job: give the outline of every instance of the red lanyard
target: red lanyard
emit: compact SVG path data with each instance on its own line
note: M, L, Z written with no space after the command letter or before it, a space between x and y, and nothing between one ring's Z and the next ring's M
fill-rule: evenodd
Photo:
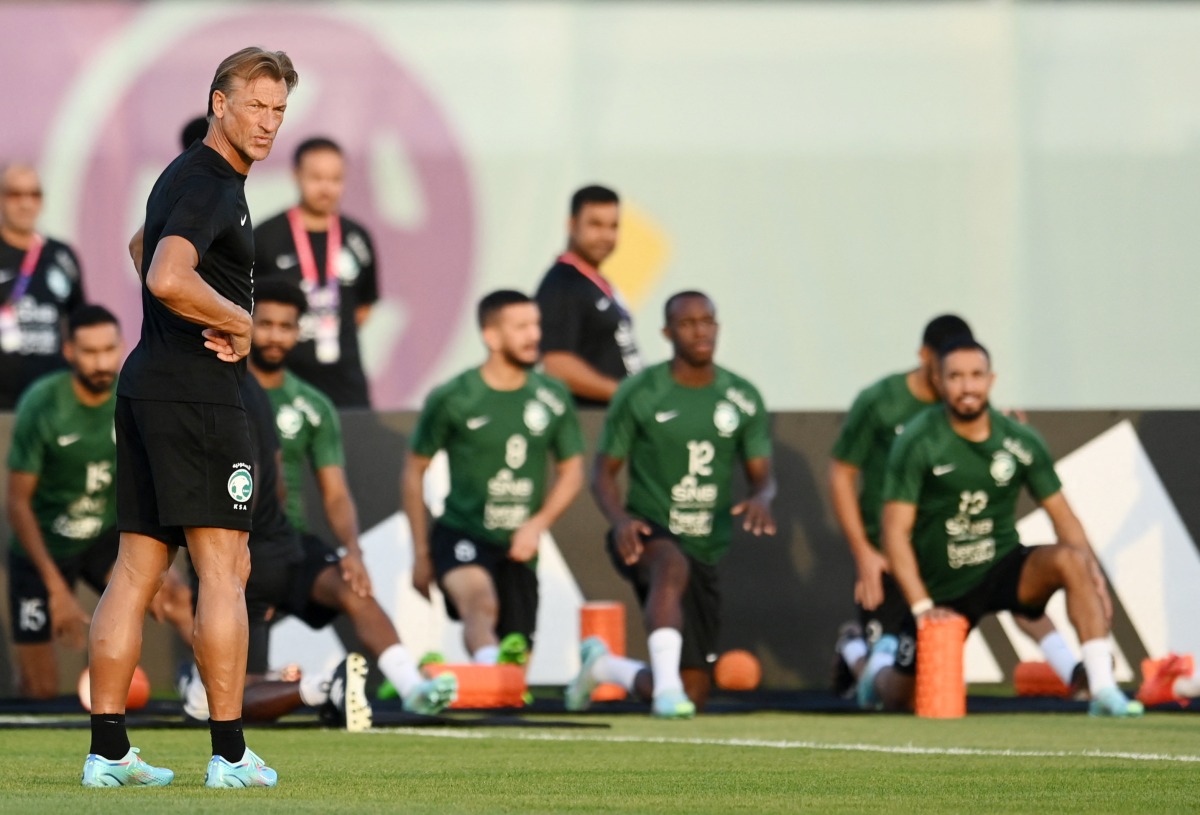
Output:
M320 288L319 277L311 242L303 221L299 207L295 207L286 212L297 253L298 262L305 285L306 292L310 293ZM325 287L329 292L332 303L336 305L339 296L337 271L342 244L340 218L335 213L329 217L327 238L325 274L326 278Z
M44 244L43 238L34 232L31 244L25 254L20 266L19 277L4 305L14 304L24 296L33 273L37 266Z
M572 266L597 286L611 300L617 300L611 283L601 276L596 268L573 252L568 251L559 256L558 261Z

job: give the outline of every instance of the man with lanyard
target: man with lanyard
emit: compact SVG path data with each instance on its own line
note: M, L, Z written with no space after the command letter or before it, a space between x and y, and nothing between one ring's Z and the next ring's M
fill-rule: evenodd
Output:
M61 325L65 317L84 300L79 263L73 250L65 244L37 233L36 224L42 208L42 188L36 170L14 163L0 172L0 410L11 410L26 387L41 375L65 367L61 352Z
M288 367L328 396L338 408L370 408L368 385L361 361L358 332L378 298L376 255L371 239L364 227L339 212L345 185L345 164L341 148L329 138L312 138L301 143L294 153L294 174L301 194L298 205L264 222L255 231L256 253L256 275L260 280L282 279L300 286L310 307L302 322L299 344L288 360Z
M613 526L608 536L608 551L618 572L633 584L645 616L650 665L609 654L605 642L592 636L581 644L582 669L566 690L566 708L585 710L597 684L611 682L652 701L651 715L667 719L690 718L708 697L720 628L720 595L716 565L730 547L733 516L742 516L742 527L756 536L776 532L770 506L776 487L771 465L769 418L758 390L746 380L713 362L718 329L713 303L703 292L687 291L675 294L666 302L664 335L673 343L673 359L646 369L622 383L609 408L592 472L592 491L600 509ZM732 494L735 465L740 459L752 494L735 506ZM628 461L629 491L622 501L617 476Z
M633 332L631 317L621 296L600 270L600 265L615 251L619 226L619 200L615 191L594 184L578 190L571 199L567 249L546 273L535 295L542 315L542 358L545 372L565 382L580 407L604 406L611 400L621 380L642 368Z

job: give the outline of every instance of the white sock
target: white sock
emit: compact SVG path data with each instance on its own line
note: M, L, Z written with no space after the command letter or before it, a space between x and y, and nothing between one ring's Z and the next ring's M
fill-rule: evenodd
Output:
M865 640L860 637L855 637L844 642L840 650L841 657L852 670L860 660L867 656L869 649Z
M417 665L403 644L397 643L385 649L379 656L377 660L378 667L383 674L395 687L401 698L405 698L422 680Z
M593 666L592 676L598 683L614 683L623 687L628 691L634 691L634 684L637 674L646 668L646 664L640 661L610 654L596 661Z
M1098 638L1082 643L1081 648L1082 658L1088 677L1090 695L1094 698L1103 691L1116 686L1115 679L1113 673L1111 649L1107 638Z
M484 665L493 665L497 663L499 655L499 646L495 644L486 646L480 648L474 652L472 659L474 663Z
M896 654L894 650L878 649L869 657L862 674L864 676L877 676L879 671L884 668L894 666Z
M1046 635L1038 644L1048 663L1062 682L1066 685L1070 685L1075 667L1078 661L1062 636L1057 630Z
M680 631L670 628L660 628L650 633L647 640L654 686L653 691L655 696L667 691L683 691L683 686L680 671L680 662L682 647L682 636Z
M1200 697L1200 677L1194 676L1181 676L1176 679L1173 685L1173 691L1176 696L1186 699Z
M299 682L299 694L303 703L311 707L318 707L324 704L328 699L328 692L330 681L330 675L304 675Z
M203 721L209 718L209 709L206 691L197 667L193 664L191 675L184 697L184 712L189 716Z

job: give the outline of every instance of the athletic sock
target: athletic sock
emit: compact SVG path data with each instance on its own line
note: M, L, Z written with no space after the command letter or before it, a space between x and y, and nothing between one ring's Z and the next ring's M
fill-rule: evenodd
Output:
M92 714L90 718L91 726L91 742L89 753L97 755L109 760L117 760L122 758L130 751L130 745L127 734L124 713L107 713L103 714Z
M209 719L209 710L206 690L201 679L197 668L193 664L191 677L185 690L183 708L186 715L191 718L203 721Z
M1173 692L1175 696L1185 699L1190 699L1200 696L1200 677L1194 675L1190 676L1181 676L1177 678L1173 684Z
M1078 661L1063 637L1058 631L1052 631L1039 642L1039 646L1048 663L1063 683L1070 686L1075 668Z
M496 664L499 656L499 646L495 644L484 646L475 651L472 657L472 661L476 664L487 665L492 665Z
M894 649L883 649L882 648L874 651L869 657L863 672L863 676L877 676L879 671L885 668L893 666L895 662L896 654Z
M628 691L633 691L636 675L647 667L645 663L624 657L609 654L597 660L594 664L592 670L592 677L599 683L614 683L623 687Z
M330 677L319 675L307 675L300 678L298 692L303 703L311 707L318 707L328 701L329 695Z
M1116 686L1113 670L1111 649L1107 638L1098 638L1082 643L1081 648L1082 659L1088 678L1088 685L1090 693L1093 699L1102 691Z
M671 628L660 628L650 633L647 640L653 681L653 691L655 696L667 691L683 691L683 686L680 671L680 660L682 648L682 635L678 630Z
M404 645L397 643L385 649L378 657L377 663L380 670L396 689L402 699L422 681L422 677L414 660Z
M243 719L239 717L232 720L223 721L209 720L212 749L212 754L221 756L230 763L240 762L246 751L246 746L243 729Z
M867 656L869 649L865 640L859 636L845 640L842 644L839 653L846 664L852 671L859 661Z

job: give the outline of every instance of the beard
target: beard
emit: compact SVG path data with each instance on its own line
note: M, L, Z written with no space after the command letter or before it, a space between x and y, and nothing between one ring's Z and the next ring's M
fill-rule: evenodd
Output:
M987 412L990 407L990 402L985 399L977 410L970 412L963 412L958 410L955 406L948 404L948 408L951 414L956 420L964 422L974 421Z
M284 367L284 363L286 359L286 355L282 356L278 361L274 361L264 358L262 348L252 345L249 354L252 364L258 369L267 373L275 373Z
M529 361L520 358L511 350L507 348L502 348L501 353L506 363L518 368L526 370L530 370L537 364L538 358L537 354L533 354L533 359Z
M104 394L112 389L116 377L114 372L98 372L88 376L82 374L76 371L75 376L76 381L88 392L97 395Z

